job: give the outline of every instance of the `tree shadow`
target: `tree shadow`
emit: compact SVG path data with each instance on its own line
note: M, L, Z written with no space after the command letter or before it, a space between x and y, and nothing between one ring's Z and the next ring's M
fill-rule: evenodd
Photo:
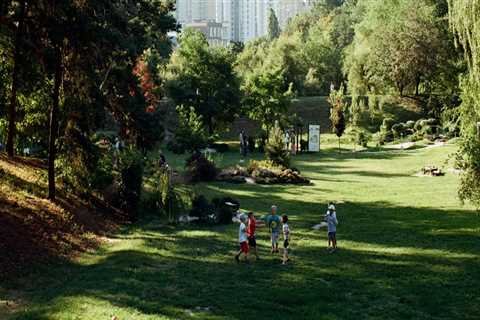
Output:
M137 313L189 319L189 311L207 307L209 311L197 311L197 318L245 319L245 306L254 311L256 319L276 318L319 319L319 315L340 319L366 318L373 314L381 318L397 319L412 318L420 319L473 318L478 314L479 305L464 297L474 297L480 278L478 247L480 235L463 231L458 228L473 226L476 218L466 211L447 211L425 208L397 207L387 203L378 202L369 204L347 203L338 206L340 224L338 228L339 252L332 254L326 253L326 233L310 230L311 223L319 221L320 214L304 212L292 216L292 265L280 266L278 257L269 256L266 230L259 229L259 238L262 260L248 265L234 263L232 256L236 248L236 228L225 226L209 228L205 227L167 228L151 223L121 233L116 237L143 243L136 249L102 252L90 264L70 263L39 271L40 276L29 278L29 286L38 288L27 296L32 307L27 311L18 313L14 319L49 319L66 307L57 300L88 298L112 304L112 313L119 309L133 310ZM444 230L444 234L432 234L432 230ZM300 202L291 201L291 206L303 206ZM282 209L291 207L282 201Z

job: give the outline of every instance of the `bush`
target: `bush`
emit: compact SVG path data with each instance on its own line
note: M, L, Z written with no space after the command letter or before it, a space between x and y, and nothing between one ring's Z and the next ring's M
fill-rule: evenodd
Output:
M275 164L289 168L290 163L289 154L285 147L284 142L284 138L277 121L273 130L271 137L267 143L265 153L267 158L275 163Z
M168 142L166 148L167 146L167 150L171 151L176 154L184 154L186 148L176 140L175 139Z
M301 152L307 152L308 150L308 141L303 139L301 139L300 144Z
M93 186L93 182L97 168L97 163L100 157L100 150L89 138L84 135L76 122L71 120L67 124L64 135L59 140L60 149L54 165L58 168L57 175L63 183L65 188L80 194L88 194Z
M172 152L180 154L184 153L186 151L197 151L205 148L208 144L209 137L207 132L203 125L202 117L197 115L193 108L188 109L178 107L177 111L179 115L179 122L174 134L174 139L167 146Z
M413 130L415 125L415 121L411 120L410 120L406 122L405 125L406 128L409 129Z
M399 138L404 134L405 130L405 125L402 123L397 123L392 126L392 132L395 138Z
M205 156L198 152L196 152L186 160L186 167L185 165L187 176L191 182L210 181L215 180L217 173L217 169L213 161L208 160Z
M395 124L395 120L392 118L385 118L382 123L381 130L382 131L387 132L391 130L393 125Z
M229 151L229 145L225 143L213 143L215 144L211 144L209 147L216 150L216 151L220 153L224 153Z
M255 152L256 146L256 141L255 137L251 136L249 136L248 139L248 149L250 153L251 153Z
M359 130L355 132L355 137L354 135L355 142L356 144L366 148L370 139L369 135L363 130Z
M192 201L192 210L191 208L189 215L192 217L198 217L200 222L204 222L208 220L208 216L214 214L215 212L215 207L211 204L209 202L204 195L200 195L199 196L195 196Z
M233 212L237 210L240 206L239 201L230 197L223 198L218 198L212 199L212 204L215 208L216 223L223 224L228 224L232 223ZM226 204L227 202L231 203L235 205L234 207Z
M119 154L119 170L120 174L119 189L119 199L120 208L124 210L131 218L136 219L138 212L138 203L139 205L142 190L143 168L144 170L142 156L138 150L131 148L126 148Z

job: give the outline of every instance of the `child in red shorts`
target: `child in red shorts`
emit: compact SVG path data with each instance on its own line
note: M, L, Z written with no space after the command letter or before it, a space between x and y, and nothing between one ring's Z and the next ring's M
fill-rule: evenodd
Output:
M239 233L239 237L240 249L238 252L235 256L235 260L236 260L238 264L240 261L240 255L243 253L245 257L245 261L248 261L248 254L249 250L247 232L247 228L245 224L246 220L245 216L241 216L240 218L241 224L240 222Z

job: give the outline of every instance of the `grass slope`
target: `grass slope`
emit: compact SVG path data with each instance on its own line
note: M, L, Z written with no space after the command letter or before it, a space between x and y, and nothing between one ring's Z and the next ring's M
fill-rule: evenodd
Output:
M237 247L237 226L207 228L191 226L186 228L163 226L159 220L145 222L110 236L109 243L96 253L84 255L74 262L36 270L32 276L16 280L2 286L4 299L18 300L20 305L12 309L8 319L108 319L115 315L121 320L186 319L438 319L477 319L480 309L478 290L480 283L480 225L478 216L471 208L459 206L456 196L458 177L451 173L439 178L414 177L414 173L426 164L443 165L455 146L404 151L394 151L374 153L337 153L331 149L316 155L296 156L294 163L314 183L310 186L282 186L236 185L217 183L195 185L195 191L209 196L230 195L239 198L243 209L253 210L259 215L266 213L272 203L278 204L281 213L289 213L291 220L293 264L280 266L279 258L268 254L268 236L265 229L258 234L262 259L249 265L235 265L232 256ZM312 231L311 226L320 221L328 200L338 201L338 236L340 250L334 254L326 253L326 231ZM223 155L222 164L227 165L238 161L236 152ZM182 165L179 158L174 164Z

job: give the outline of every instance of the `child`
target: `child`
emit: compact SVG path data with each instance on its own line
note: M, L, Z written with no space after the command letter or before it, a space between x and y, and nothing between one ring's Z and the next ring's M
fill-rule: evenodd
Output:
M271 214L266 217L265 220L271 234L271 242L272 246L271 253L279 253L278 245L278 241L280 229L280 224L281 220L277 215L277 206L273 205L272 204L271 210Z
M327 250L329 250L331 254L332 252L336 251L337 247L336 234L336 226L338 225L338 221L336 215L336 210L334 204L330 201L327 212L325 216L325 220L327 224L328 228L328 246ZM329 247L332 245L332 248Z
M284 247L284 251L282 263L283 265L287 264L288 261L290 261L288 254L289 243L290 239L290 231L288 223L288 217L287 215L283 215L282 217L283 227Z
M249 249L247 239L246 224L245 226L246 219L244 215L241 215L240 218L241 224L240 222L239 233L239 237L240 249L236 255L235 254L235 259L239 264L240 260L240 255L243 253L245 257L245 261L248 261L248 255Z
M257 223L255 218L253 212L249 212L248 215L247 233L248 239L248 246L252 248L257 260L259 260L259 259L256 242L256 229Z

